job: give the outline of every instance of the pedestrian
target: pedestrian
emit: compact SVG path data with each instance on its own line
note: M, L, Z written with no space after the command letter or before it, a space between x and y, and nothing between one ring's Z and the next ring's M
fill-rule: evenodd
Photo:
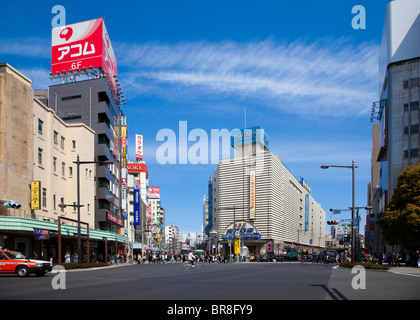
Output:
M93 250L92 255L92 261L93 263L97 263L98 261L97 260L97 256L95 252Z
M69 253L70 252L66 252L65 257L65 263L70 263L70 257L71 257Z

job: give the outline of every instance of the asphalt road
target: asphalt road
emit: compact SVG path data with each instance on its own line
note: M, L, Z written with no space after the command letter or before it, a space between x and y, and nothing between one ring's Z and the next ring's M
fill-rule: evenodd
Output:
M131 265L82 271L74 271L62 273L50 273L43 277L18 278L14 275L0 275L0 300L146 300L165 301L166 305L174 301L237 301L309 300L420 300L420 275L411 275L367 270L363 281L365 288L356 289L352 287L355 277L362 275L351 273L351 269L337 269L331 265L291 263L250 263L228 264L204 264L200 270L185 270L180 263L175 264L151 264ZM62 289L54 289L54 285L60 285Z

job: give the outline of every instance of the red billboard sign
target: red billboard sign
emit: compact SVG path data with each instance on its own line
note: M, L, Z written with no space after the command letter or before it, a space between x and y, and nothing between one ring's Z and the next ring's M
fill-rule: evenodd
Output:
M148 173L147 167L146 164L136 163L127 163L127 168L128 172L133 173L145 172Z
M107 212L106 220L107 219L109 221L122 227L124 226L123 220L114 215L109 212Z
M148 198L160 198L160 187L153 187L149 186L148 189Z
M136 142L135 146L136 150L136 159L143 159L143 136L141 135L136 134Z
M88 69L91 67L96 68L101 68L111 81L116 92L116 87L113 76L117 74L117 62L115 56L103 19L101 18L64 26L57 27L52 29L52 42L51 71L53 74L79 70Z

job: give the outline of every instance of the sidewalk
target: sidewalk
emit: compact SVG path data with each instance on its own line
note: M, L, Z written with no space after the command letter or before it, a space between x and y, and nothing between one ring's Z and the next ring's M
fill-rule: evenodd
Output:
M420 278L420 268L412 267L408 267L402 266L404 267L391 267L389 271L393 273L400 274L410 275L419 276Z

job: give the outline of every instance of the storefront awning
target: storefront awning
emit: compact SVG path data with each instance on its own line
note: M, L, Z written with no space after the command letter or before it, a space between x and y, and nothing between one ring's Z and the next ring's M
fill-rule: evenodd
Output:
M54 232L58 233L58 222L45 221L41 220L17 217L9 216L0 216L0 232L9 231L25 231L34 233L34 229L50 230L50 232ZM89 238L93 240L102 240L106 237L108 241L117 241L123 243L128 243L129 241L127 237L119 234L108 231L102 230L93 229L89 229ZM66 224L61 224L61 234L71 236L77 236L77 226L70 225ZM86 228L81 228L81 233L86 236Z

